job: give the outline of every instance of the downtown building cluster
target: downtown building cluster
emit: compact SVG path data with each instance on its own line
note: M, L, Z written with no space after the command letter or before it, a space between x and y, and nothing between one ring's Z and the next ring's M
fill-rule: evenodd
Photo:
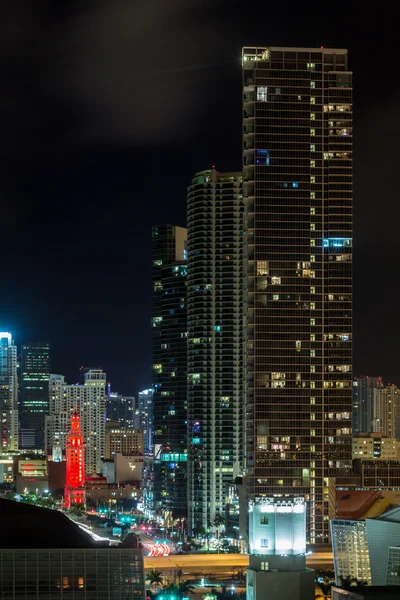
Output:
M242 171L221 173L214 168L196 173L187 191L187 230L169 225L153 227L153 309L152 322L154 405L154 463L148 467L153 488L148 510L181 515L173 495L187 489L189 533L208 526L224 512L229 485L243 475L248 501L257 497L297 497L305 499L307 510L307 538L310 543L326 543L329 539L328 488L335 479L352 475L352 80L346 49L244 48L243 53L243 138Z

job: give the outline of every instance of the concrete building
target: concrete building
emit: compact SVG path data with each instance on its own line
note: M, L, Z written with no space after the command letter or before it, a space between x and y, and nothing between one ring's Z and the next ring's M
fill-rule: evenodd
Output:
M400 535L400 507L391 507L375 519L368 518L363 521L333 519L331 523L333 555L336 580L350 576L374 586L393 584L399 585L400 554L398 550Z
M378 432L385 436L393 438L400 438L400 431L397 431L397 421L400 416L400 390L394 385L382 386L375 388L374 391L373 431Z
M245 336L246 345L247 477L249 496L295 494L306 499L308 508L307 540L311 543L329 543L328 478L351 474L352 362L352 73L348 70L348 50L324 48L246 47L243 51L243 195L245 207Z
M63 375L51 374L49 382L49 407L50 413L45 420L45 447L48 455L65 452L71 417L75 407L81 416L81 424L85 447L85 468L88 473L97 471L100 467L100 460L105 454L106 387L106 374L100 369L89 369L84 373L84 384L67 384Z
M143 455L144 453L144 437L143 430L120 427L118 423L108 422L106 426L105 445L105 459L113 459L117 453L127 456L131 456L136 454Z
M20 402L21 448L27 448L44 449L45 437L45 416L49 414L49 387L50 365L50 347L48 342L38 342L40 343L23 344L21 347L20 384Z
M358 434L364 432L368 432L372 431L374 414L374 390L382 385L382 378L378 377L360 376L354 378L353 385L353 395L352 426L353 434Z
M227 484L243 472L244 413L243 396L243 221L242 174L237 172L221 173L213 168L196 174L188 190L188 346L187 350L188 370L188 527L191 532L198 524L205 527L224 511Z
M400 442L393 438L386 437L379 433L360 433L352 437L352 444L353 458L365 460L371 459L382 460L396 460L400 459Z
M153 425L154 465L153 494L154 508L158 515L172 514L178 517L187 516L187 475L186 471L187 461L165 463L160 460L161 453L175 453L182 455L187 453L187 281L186 245L187 229L170 225L161 225L152 227L152 351Z
M247 571L246 596L247 600L282 600L314 600L314 582L315 572L306 567L306 507L303 499L297 498L267 498L263 497L250 501L249 512L249 567Z
M54 600L67 597L72 598L98 598L103 600L135 598L145 600L145 578L142 552L138 547L110 546L108 540L97 540L59 511L48 510L31 505L0 499L0 528L2 532L2 540L0 552L0 595L1 599L25 600L30 597L39 600Z
M14 451L18 449L18 389L17 366L17 348L14 344L11 333L7 332L0 332L0 417L1 421L0 426L0 452Z

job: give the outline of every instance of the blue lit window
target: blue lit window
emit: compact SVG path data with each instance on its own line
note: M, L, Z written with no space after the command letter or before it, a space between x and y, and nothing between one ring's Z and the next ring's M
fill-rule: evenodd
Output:
M175 310L173 309L172 309L169 311L171 315L175 314Z
M256 160L256 164L266 165L270 165L270 155L269 150L257 150L256 153L257 157Z
M286 188L288 187L288 183L283 183L283 187Z
M298 188L299 186L298 182L292 182L292 187L294 188Z
M323 241L323 247L327 248L330 247L351 247L352 245L352 239L350 238L324 238Z
M192 443L195 444L200 444L201 442L200 438L192 438Z
M215 325L214 327L214 331L217 332L221 332L221 326L219 325Z

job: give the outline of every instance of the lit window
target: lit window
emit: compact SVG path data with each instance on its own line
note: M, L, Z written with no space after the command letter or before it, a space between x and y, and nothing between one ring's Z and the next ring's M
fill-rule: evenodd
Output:
M310 120L315 120L316 116L315 117L315 113L311 113L310 116Z
M271 277L271 285L280 285L281 283L281 277L279 277L273 276L275 277Z
M310 319L310 324L311 326L315 326L315 318L311 318L313 319Z
M315 215L316 214L315 209L315 207L311 207L310 209L310 213L311 215Z
M314 350L310 350L310 357L315 357L316 355L316 351Z
M315 334L310 334L310 341L314 341L315 343L316 336L315 338Z
M312 191L310 193L310 199L315 199L315 193L316 192Z
M313 70L311 71L315 70L315 63L307 63L307 69L309 70Z
M310 310L315 310L315 304L316 303L312 302L310 304Z
M315 373L316 372L316 368L315 365L311 365L310 367L310 371L311 373Z
M311 152L315 152L316 146L315 148L315 144L311 144L310 146L310 150Z
M315 184L316 183L316 179L315 176L311 175L313 176L310 176L310 182L311 184Z
M268 571L269 567L269 563L264 561L261 561L261 563L260 570L264 571Z
M292 182L292 187L294 188L298 188L299 186L298 182Z
M311 239L310 242L310 246L315 247L316 245L316 241L315 239Z
M316 224L315 223L311 223L310 225L310 229L311 231L315 231L316 227Z
M264 86L261 86L257 88L257 101L266 102L267 102L267 98L268 88Z
M316 101L315 97L311 97L310 99L310 103L313 104L317 103L316 102Z
M298 339L295 343L296 351L299 352L301 351L301 341L299 340Z
M273 297L273 299L274 301L279 300L279 296L278 294L274 294Z
M315 262L316 258L315 255L310 255L310 260L311 262Z
M221 326L219 325L215 325L214 327L214 331L217 332L221 332Z
M266 548L268 548L268 539L261 539L261 547ZM279 481L281 481L280 479ZM283 483L282 484L283 486Z
M315 89L316 87L316 83L315 81L311 81L310 83L310 87L311 89Z
M315 287L310 287L310 292L311 294L315 294Z
M310 134L311 136L315 136L316 133L314 128L313 128L311 129L310 130Z

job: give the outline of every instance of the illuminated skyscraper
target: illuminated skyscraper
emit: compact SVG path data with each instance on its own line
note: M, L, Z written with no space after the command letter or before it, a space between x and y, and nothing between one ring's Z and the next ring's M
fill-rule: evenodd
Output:
M186 517L187 505L186 487L187 445L187 311L186 304L187 282L186 249L186 229L170 225L152 227L152 340L153 400L154 481L153 496L154 507L158 514L164 515L168 513L178 517ZM177 460L171 460L170 454L177 454Z
M44 420L49 411L49 391L48 387L50 370L50 348L48 342L41 343L23 344L21 348L20 389L20 416L22 432L22 441L25 439L24 432L30 430L32 433L31 438L33 443L29 444L22 443L22 447L33 447L37 449L44 449Z
M373 390L374 395L373 412L373 431L392 438L400 438L399 421L400 413L400 390L394 385L383 386L383 383Z
M118 421L121 427L128 428L135 427L135 398L132 396L126 396L114 392L110 392L107 397L106 409L107 417L107 421Z
M106 397L105 393L106 383L106 374L100 369L90 369L85 373L83 385L76 384L68 385L63 375L51 374L49 382L50 408L50 413L45 420L45 449L48 454L52 454L54 449L66 450L67 438L71 416L76 408L81 418L81 423L85 444L85 463L88 474L100 470L100 460L105 456L105 439Z
M144 450L145 454L150 455L153 453L153 389L147 389L139 392L138 397L138 406L135 412L135 428L140 428L144 430Z
M0 447L2 451L13 450L18 450L18 392L17 369L17 348L13 342L11 333L7 332L0 332L0 414L1 420L0 443Z
M196 174L188 191L188 437L189 461L188 474L189 530L193 530L198 524L207 528L214 518L225 511L225 500L228 484L242 473L243 463L243 285L243 218L242 173L221 173L212 169Z
M64 505L67 509L74 505L78 505L82 506L85 502L84 478L85 472L85 463L84 440L81 429L80 422L80 417L75 408L71 418L71 428L69 432L66 447L66 482L64 494Z
M253 47L243 49L243 192L245 207L245 251L247 454L248 495L290 494L306 498L308 510L308 542L327 542L329 538L328 497L329 478L351 474L352 352L352 74L348 69L347 49Z

